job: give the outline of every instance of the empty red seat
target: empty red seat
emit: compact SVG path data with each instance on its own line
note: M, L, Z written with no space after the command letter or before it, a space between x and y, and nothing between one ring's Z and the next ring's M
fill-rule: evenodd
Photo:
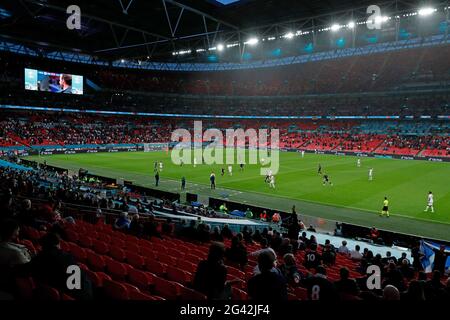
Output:
M192 263L188 261L179 259L177 263L177 267L181 269L191 273L192 274L194 274L196 272L197 268L197 264Z
M141 247L141 256L143 256L145 258L150 258L154 260L156 260L156 255L152 248L146 247Z
M106 262L106 266L107 272L114 280L118 280L122 281L126 278L128 270L127 269L125 265L121 263L114 260L107 260Z
M127 241L124 247L125 250L137 253L139 254L140 252L140 248L138 244L134 243L129 243Z
M70 251L71 253L75 258L78 262L86 262L87 258L87 256L86 251L82 248L74 244L73 244L69 247L71 248Z
M146 269L151 272L157 275L158 276L164 276L166 272L166 265L158 261L149 258L145 260L146 264Z
M106 242L99 240L93 240L92 245L93 243L93 250L99 254L101 254L103 255L108 253L109 251L109 246Z
M245 278L245 273L235 268L230 266L226 266L227 271L228 275L229 275L238 279L240 279L244 280Z
M66 229L66 233L68 241L76 243L76 241L77 243L79 238L77 233L73 230L68 229L67 231Z
M15 281L17 291L20 297L20 299L28 300L33 298L33 292L35 288L35 284L33 279L31 277L27 277L25 278L16 278Z
M94 252L88 252L87 255L87 261L89 265L93 270L98 271L104 271L106 266L106 261L105 261L103 256L98 254Z
M130 270L128 277L130 283L134 285L140 289L146 291L150 291L153 284L155 275L149 272L139 271L141 270L132 269L134 270Z
M91 248L92 246L92 240L94 240L90 237L82 236L80 236L79 240L79 244L84 247L87 248Z
M121 248L125 247L125 243L122 239L115 237L113 237L112 236L110 244L112 248L113 246Z
M308 294L307 289L300 287L295 287L294 289L294 293L297 298L297 299L304 300L308 300Z
M133 291L131 292L129 292L129 296L130 300L140 301L153 300L158 300L157 298L145 293Z
M109 256L110 256L114 259L121 262L125 261L125 257L126 258L124 250L123 250L120 248L115 246L111 246L109 252Z
M182 287L181 290L181 297L180 295L181 300L190 301L203 301L207 300L207 296L197 291L186 287Z
M51 301L57 301L61 299L60 294L58 290L49 286L43 285L39 285L34 291L34 299L38 300Z
M154 280L154 290L156 294L161 296L169 300L174 300L178 298L181 294L183 286L181 284L160 278L161 277L155 277Z
M102 288L105 280L111 280L111 277L110 277L106 274L103 272L95 272L90 270L86 270L86 272L87 276L91 279L94 288Z
M113 280L105 280L103 284L104 292L107 297L114 300L129 300L129 295L127 287L121 283Z
M167 275L167 279L174 281L175 281L184 285L189 284L192 280L192 274L186 271L181 269L174 266L168 265L166 271Z
M232 287L232 300L237 300L241 301L242 300L247 300L248 298L248 296L246 292L242 290L235 287Z
M159 261L168 265L173 265L173 266L177 265L177 258L173 257L163 253L159 253L157 256Z
M139 269L143 269L145 265L145 261L143 257L140 255L136 253L127 251L126 253L125 251L127 262L135 268Z
M186 260L197 265L201 260L201 258L195 255L191 254L187 254L185 257L185 261Z

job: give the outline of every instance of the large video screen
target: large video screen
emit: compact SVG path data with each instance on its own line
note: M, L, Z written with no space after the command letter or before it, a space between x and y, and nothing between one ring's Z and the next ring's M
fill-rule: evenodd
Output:
M83 95L83 76L61 73L56 73L32 69L25 68L25 90L39 91L60 93L75 94Z

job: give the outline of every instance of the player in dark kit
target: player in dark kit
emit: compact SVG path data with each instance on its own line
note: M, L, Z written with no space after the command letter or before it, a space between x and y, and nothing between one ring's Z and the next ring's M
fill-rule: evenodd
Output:
M159 180L160 178L159 173L156 169L155 180L155 185L158 186L159 184Z
M221 170L221 176L224 176L225 172L225 170L223 167Z
M215 184L215 176L214 171L212 174L211 172L210 179L210 185L211 189L215 189L216 185Z
M181 180L181 189L184 190L185 190L186 184L186 178L183 176Z
M242 162L240 165L240 171L243 171L244 169L244 165Z
M318 166L318 174L322 174L322 168L320 163Z
M326 174L324 174L323 177L323 185L326 186L324 185L328 184L332 186L333 185L329 179L329 176Z

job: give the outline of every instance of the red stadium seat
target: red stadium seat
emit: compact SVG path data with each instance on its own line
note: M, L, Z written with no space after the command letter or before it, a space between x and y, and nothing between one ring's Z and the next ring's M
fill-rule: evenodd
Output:
M48 301L57 301L61 299L60 294L58 290L49 286L43 285L39 285L34 291L34 299L39 300Z
M135 268L139 269L143 269L145 266L145 261L143 257L136 253L127 251L129 252L125 252L127 262Z
M145 258L150 258L154 260L156 260L156 254L153 250L153 249L146 247L141 247L141 256Z
M192 274L186 271L176 267L169 265L168 264L166 271L168 280L175 281L185 285L191 282L192 280Z
M134 270L130 270L128 277L130 283L134 285L140 289L146 291L150 291L153 284L155 275L149 272L139 271L141 270L132 269Z
M163 253L159 253L157 256L159 261L168 265L173 265L173 266L177 265L177 258L169 256L169 255Z
M155 285L154 289L156 293L166 299L171 300L175 300L181 295L183 286L181 284L160 278L161 277L155 277L154 280L154 285Z
M131 292L129 292L129 296L130 300L139 301L143 301L150 300L155 301L153 300L158 300L157 298L145 293L133 291Z
M197 291L186 287L182 287L181 290L181 297L180 295L181 300L188 301L203 301L207 300L207 296Z
M71 253L75 258L78 262L86 262L87 260L87 256L86 251L82 248L76 245L72 245L71 248Z
M158 276L165 276L166 272L166 265L158 261L157 261L150 258L146 259L146 269L151 272L157 275Z
M233 287L232 288L232 300L236 300L240 301L244 300L248 300L248 296L246 292L240 289Z
M109 260L107 261L106 262L106 266L107 272L114 280L118 280L122 281L126 278L128 270L127 269L125 265L121 263L114 260Z
M125 257L126 258L124 250L115 246L111 246L109 252L109 256L116 260L121 262L125 261Z
M182 260L180 259L177 264L177 267L181 269L191 273L191 274L195 274L197 269L197 264L195 264L185 260Z
M130 298L129 293L127 287L123 284L119 282L112 280L105 280L103 284L104 292L107 297L114 300L129 300Z
M87 256L87 260L90 267L95 271L104 271L106 267L106 262L104 259L104 257L93 252L88 252Z
M33 292L36 286L34 280L30 277L26 277L28 278L16 278L15 281L16 288L19 295L20 299L27 300L29 300L33 298Z
M140 248L138 244L136 243L130 243L126 242L124 249L124 250L132 252L139 254L141 249Z
M109 250L109 246L106 242L99 240L93 240L93 249L96 253L101 254L103 255L108 254Z

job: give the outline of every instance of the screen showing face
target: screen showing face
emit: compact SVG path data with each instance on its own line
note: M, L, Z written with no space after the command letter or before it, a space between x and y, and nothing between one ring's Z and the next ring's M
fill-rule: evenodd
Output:
M69 74L48 72L34 69L29 69L25 68L25 90L40 91L73 94L83 94L83 76Z

